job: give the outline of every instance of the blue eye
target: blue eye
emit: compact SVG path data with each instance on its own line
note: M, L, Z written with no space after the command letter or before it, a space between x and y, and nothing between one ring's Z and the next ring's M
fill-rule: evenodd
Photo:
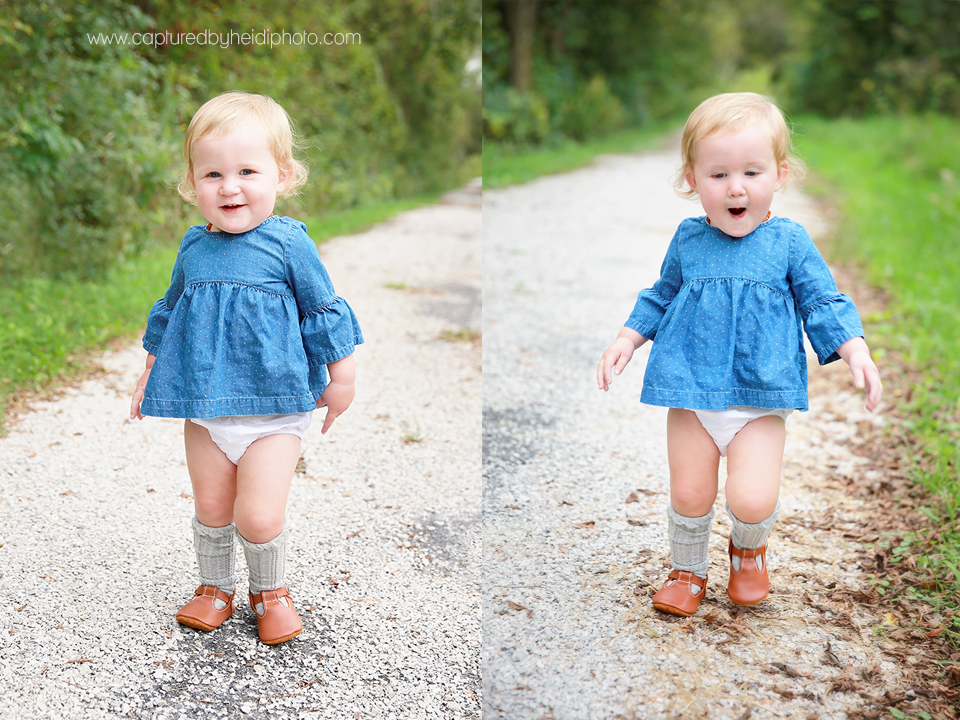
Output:
M254 171L253 171L249 169L245 169L240 171L241 176L252 175Z
M215 172L213 172L209 173L209 177L215 178L219 178L221 173L213 171Z

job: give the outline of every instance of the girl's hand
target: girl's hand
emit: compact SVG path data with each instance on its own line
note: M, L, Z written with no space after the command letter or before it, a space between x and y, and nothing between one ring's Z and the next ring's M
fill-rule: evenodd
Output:
M620 375L631 359L636 349L646 342L646 338L630 328L624 327L620 332L616 340L604 351L597 369L598 388L607 392L613 379L612 374Z
M148 354L147 358L146 367L138 382L132 398L130 413L130 419L138 419L142 420L143 416L140 412L141 404L145 393L145 389L155 358L153 354Z
M327 411L320 434L326 434L336 418L344 412L351 404L355 396L355 386L352 382L348 384L331 381L326 387L316 403L317 408L327 407Z
M872 413L878 405L882 396L882 386L877 368L871 357L869 348L863 338L857 337L847 341L836 351L847 363L857 388L865 390L867 394L867 410Z

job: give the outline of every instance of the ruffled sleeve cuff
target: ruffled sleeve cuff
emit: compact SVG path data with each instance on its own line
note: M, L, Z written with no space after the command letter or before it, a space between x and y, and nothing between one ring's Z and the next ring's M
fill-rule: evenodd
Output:
M821 301L803 313L804 328L821 366L841 359L836 350L845 342L855 337L864 337L864 332L858 311L853 301L848 296L838 293Z
M300 325L304 347L311 370L341 359L353 353L356 345L362 344L364 340L355 314L346 301L338 296L323 305L303 314Z
M146 329L142 343L143 348L149 353L155 355L159 354L160 346L169 321L172 314L172 309L167 307L164 298L160 298L153 306L149 314Z
M631 328L650 341L654 340L667 309L671 301L664 298L655 290L651 288L640 292L634 308L624 326Z

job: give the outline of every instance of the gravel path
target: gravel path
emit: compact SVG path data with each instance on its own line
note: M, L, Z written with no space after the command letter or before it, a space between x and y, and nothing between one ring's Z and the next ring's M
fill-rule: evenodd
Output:
M364 234L333 240L320 249L337 289L356 309L367 341L357 352L358 394L353 406L323 438L317 421L304 439L303 460L290 495L287 520L292 531L287 581L304 621L305 632L293 642L271 648L258 643L254 616L244 599L234 617L214 633L204 634L177 625L173 615L197 585L190 527L192 505L182 443L182 421L149 418L141 422L126 422L130 396L146 358L138 343L102 358L105 372L52 402L36 402L0 443L0 718L211 718L251 716L273 718L466 718L480 715L480 370L481 215L478 192L402 214ZM239 596L246 597L245 565L238 550Z
M896 647L882 637L882 616L855 601L866 579L855 544L869 524L867 501L848 492L849 479L877 472L845 442L866 426L884 422L866 413L842 363L820 369L811 353L811 411L789 418L780 519L770 541L771 598L755 609L739 609L726 599L728 521L719 495L708 597L690 620L657 614L649 601L669 568L665 512L668 496L664 409L638 403L649 345L641 349L608 394L596 390L595 365L631 310L638 291L655 281L667 245L680 219L700 213L699 206L674 196L668 181L680 152L672 150L636 156L603 156L590 168L484 194L484 334L483 677L485 717L492 719L736 718L858 718L871 699L903 685L904 669L888 651ZM795 188L775 200L773 211L803 223L816 239L826 226L812 202Z

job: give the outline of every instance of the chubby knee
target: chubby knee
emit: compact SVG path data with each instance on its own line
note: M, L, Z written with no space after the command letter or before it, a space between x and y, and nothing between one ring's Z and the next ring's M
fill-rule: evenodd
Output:
M238 510L235 514L234 522L240 535L249 542L259 544L268 542L276 537L282 532L284 525L284 516L275 517L269 513L253 509L245 512Z
M712 487L704 487L699 484L678 482L671 484L671 490L670 494L672 507L678 514L688 517L700 517L709 513L716 498L716 490Z
M770 517L776 509L778 498L778 493L740 493L728 491L726 493L726 501L729 509L737 519L744 523L751 524L759 523Z
M211 527L223 527L233 522L233 503L232 498L224 498L213 495L198 495L194 499L196 517L202 524Z

